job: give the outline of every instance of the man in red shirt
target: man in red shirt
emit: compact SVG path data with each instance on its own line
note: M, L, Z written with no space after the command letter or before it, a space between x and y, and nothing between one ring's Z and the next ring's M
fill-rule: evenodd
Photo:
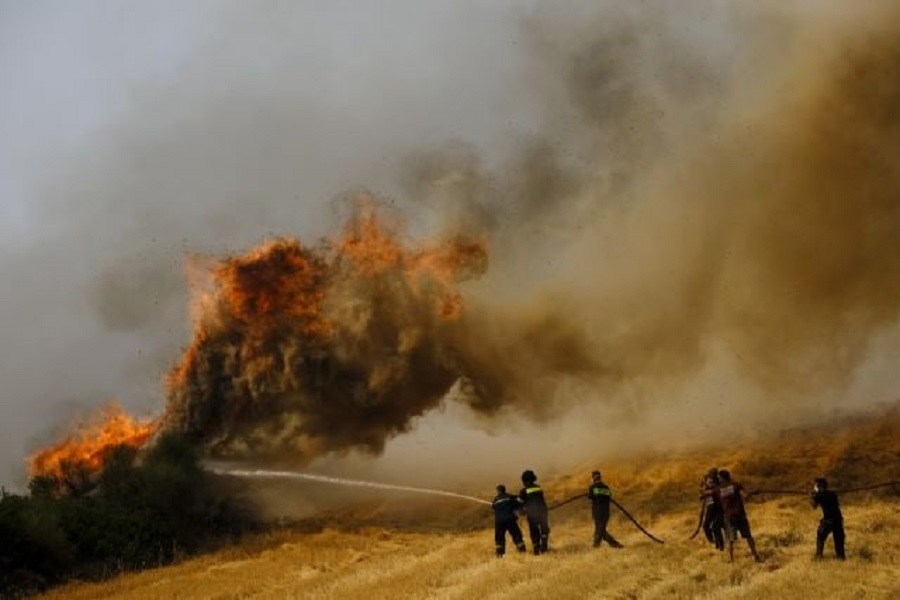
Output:
M723 469L718 472L720 482L719 486L712 492L720 501L723 510L726 532L728 539L729 562L733 562L733 549L738 533L746 540L755 561L761 562L755 546L743 502L746 492L740 483L732 482L730 472Z

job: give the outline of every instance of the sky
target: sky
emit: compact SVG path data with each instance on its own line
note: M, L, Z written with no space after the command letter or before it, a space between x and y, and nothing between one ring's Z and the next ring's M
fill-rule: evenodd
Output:
M897 302L862 302L850 292L833 294L834 302L803 302L838 278L871 297L887 298L895 263L878 259L895 250L887 231L872 238L853 278L838 257L861 244L807 202L793 208L808 236L782 231L784 192L763 184L774 168L759 157L764 153L794 161L807 150L802 114L818 116L823 55L816 47L840 48L842 31L869 30L872 12L834 1L763 2L743 7L717 0L684 2L573 2L551 10L535 1L165 1L151 2L0 0L0 312L0 382L0 484L15 489L23 484L26 455L65 432L73 420L115 399L135 415L158 415L163 404L162 379L192 339L185 265L187 258L241 252L273 236L291 235L310 242L339 229L347 193L366 188L402 210L422 232L450 217L477 221L492 237L491 276L471 288L472 297L501 311L585 328L605 374L591 381L601 412L577 405L570 420L510 427L511 441L526 433L549 444L563 436L580 447L590 446L594 420L652 423L653 432L703 413L707 429L754 414L761 402L777 415L773 396L808 411L822 405L846 409L850 397L875 403L896 400ZM460 444L496 451L510 468L521 460L492 423L450 405L423 417L413 432L388 446L384 463L414 470L415 458L432 465ZM875 200L858 229L897 220ZM628 429L609 426L608 444L628 445ZM814 240L800 253L784 246L783 238ZM566 448L537 465L548 468L573 455ZM803 196L813 178L785 184ZM832 213L853 225L852 217L837 200ZM814 388L813 381L837 382L829 392ZM881 139L866 139L861 147L882 149ZM784 348L789 360L773 359L772 348ZM775 318L760 327L762 306ZM755 240L769 240L770 256Z
M238 2L4 2L0 3L0 242L3 284L0 301L5 343L0 351L0 376L7 394L0 406L0 482L11 484L20 478L24 455L67 426L72 416L117 398L130 410L153 413L159 411L162 378L190 337L182 262L188 254L242 250L272 235L286 234L314 238L331 233L336 223L334 199L347 190L366 185L390 195L397 159L412 148L458 138L486 144L512 120L528 119L510 112L505 103L517 66L515 11L509 2L268 2L250 5Z

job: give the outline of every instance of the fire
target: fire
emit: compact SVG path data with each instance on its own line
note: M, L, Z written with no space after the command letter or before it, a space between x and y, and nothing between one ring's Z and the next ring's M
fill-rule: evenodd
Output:
M434 288L437 312L444 318L453 319L460 315L463 307L462 296L452 288L456 282L480 276L485 271L487 262L487 245L484 238L469 239L459 236L413 250L406 249L402 244L397 233L380 221L373 209L369 208L348 224L343 237L336 242L339 258L350 262L363 276L373 277L395 269L402 271L414 290L421 291L421 283L428 280Z
M231 256L217 262L194 263L190 275L200 292L194 297L195 335L181 362L173 368L166 381L169 390L188 385L189 374L202 368L203 348L210 344L214 332L240 332L242 350L236 359L251 363L258 352L253 347L287 329L300 334L311 343L325 344L338 326L326 315L325 301L340 281L366 281L396 273L402 274L411 290L421 296L428 296L438 316L450 320L458 318L463 310L463 298L454 288L456 282L480 276L486 268L487 258L486 242L483 238L469 239L460 236L414 249L405 247L398 232L378 217L372 199L363 198L359 215L349 220L341 236L316 247L305 247L297 240L284 238L266 242L242 256Z
M403 235L402 227L379 218L372 201L365 198L340 235L311 246L290 238L273 239L246 253L217 259L193 259L188 263L193 302L194 335L192 341L166 378L167 409L158 421L138 422L114 405L60 443L31 456L31 476L48 475L63 479L74 470L97 473L116 445L142 446L160 429L176 432L214 452L256 457L274 453L301 458L360 446L377 453L387 438L408 429L411 419L438 404L460 375L454 342L465 306L457 283L483 275L487 267L486 240L459 236L413 245Z
M359 446L378 452L387 437L406 430L411 419L437 403L460 376L453 344L465 307L458 283L481 276L487 268L487 241L459 235L415 243L406 237L402 222L391 221L378 212L374 199L363 197L340 235L309 246L288 238L269 241L247 253L206 262L195 279L203 283L194 287L194 336L180 363L171 369L167 382L167 406L163 425L207 446L211 452L250 456L272 453L300 457Z
M119 405L114 403L98 412L89 422L79 427L63 441L39 451L30 457L30 477L48 476L60 479L66 477L66 471L74 468L83 470L90 474L100 471L113 448L122 445L138 448L144 445L158 429L159 420L139 421L127 415Z
M325 267L322 259L304 248L295 240L280 239L265 244L242 257L233 257L226 260L214 270L214 278L220 289L229 314L248 322L269 325L279 317L300 320L309 334L314 335L326 332L329 328L327 323L321 316L321 307L323 299L322 283Z

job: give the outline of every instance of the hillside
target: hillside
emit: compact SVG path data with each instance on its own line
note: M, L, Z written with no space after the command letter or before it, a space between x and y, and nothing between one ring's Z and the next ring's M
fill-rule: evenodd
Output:
M699 448L664 456L642 456L603 466L617 497L647 529L668 542L657 546L617 514L610 529L626 546L624 550L590 549L591 525L587 508L577 501L551 513L551 554L539 557L510 555L500 561L493 558L490 514L478 505L395 496L349 509L336 510L243 541L239 545L169 567L126 575L102 584L73 583L54 591L46 598L285 598L578 598L792 598L797 597L900 598L900 489L896 487L846 495L842 501L846 520L848 560L843 564L829 558L818 564L812 558L819 512L812 510L804 496L762 496L748 503L748 513L764 563L753 564L742 541L738 543L732 565L701 538L688 540L697 520L695 491L699 475L711 466L711 456L750 488L808 488L812 478L824 473L837 488L900 478L900 414L896 407L876 415L745 440L727 447ZM589 466L581 465L569 476L543 481L552 503L582 491Z

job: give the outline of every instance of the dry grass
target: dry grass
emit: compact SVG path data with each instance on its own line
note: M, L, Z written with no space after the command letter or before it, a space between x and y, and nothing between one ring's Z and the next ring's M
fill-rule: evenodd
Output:
M455 514L454 529L419 533L395 520L396 528L375 527L339 530L333 527L314 533L283 531L257 537L232 548L166 568L126 575L102 584L70 584L46 596L50 598L364 598L368 600L383 598L667 598L900 598L900 504L894 490L845 497L848 561L812 561L818 512L810 508L805 497L777 497L747 505L763 563L753 564L743 543L739 541L733 565L701 539L686 540L695 527L696 477L710 466L708 449L669 457L642 457L639 462L618 464L606 469L621 501L655 533L669 541L664 547L651 543L622 518L613 518L612 530L627 546L624 550L590 549L591 527L587 507L576 502L553 513L551 543L555 551L546 556L514 555L494 560L489 515L485 513L476 532L461 526ZM823 472L842 484L898 477L900 462L900 420L896 413L840 428L796 432L716 455L720 466L730 466L738 478L754 485L769 483L806 488L809 479ZM582 490L583 476L571 476L544 483L557 499ZM435 505L440 511L452 511L452 504ZM378 521L377 511L368 515L368 522Z

